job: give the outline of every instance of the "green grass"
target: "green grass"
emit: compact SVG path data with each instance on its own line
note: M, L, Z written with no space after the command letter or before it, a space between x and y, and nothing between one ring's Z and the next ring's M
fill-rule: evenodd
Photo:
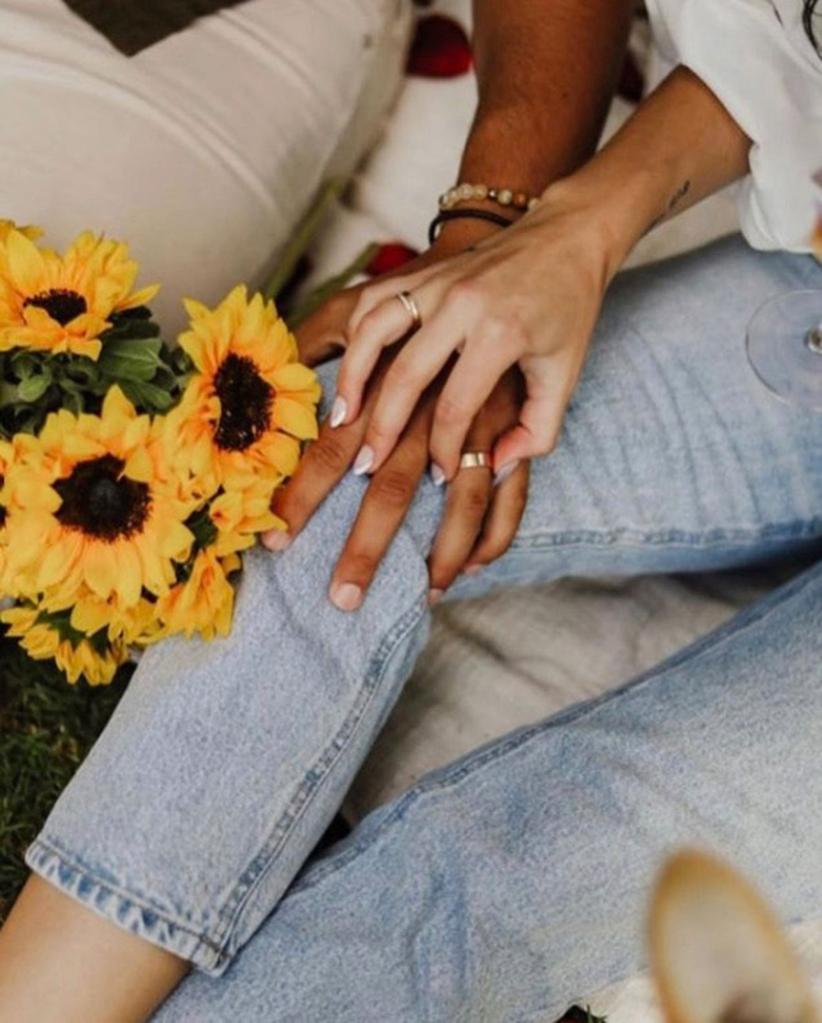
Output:
M72 687L50 662L34 662L24 655L16 643L0 636L0 921L4 918L26 875L23 857L26 847L36 835L54 802L82 761L111 714L126 685L131 670L124 670L110 687L91 688L85 682Z

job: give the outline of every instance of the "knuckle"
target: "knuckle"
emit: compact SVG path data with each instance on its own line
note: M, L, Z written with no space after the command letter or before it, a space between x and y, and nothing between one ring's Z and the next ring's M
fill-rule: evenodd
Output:
M464 492L459 499L460 505L464 512L470 516L473 521L484 516L488 508L490 494L487 488L472 487Z
M413 478L404 471L388 467L378 472L371 483L371 490L373 497L381 503L392 508L405 508L411 501L415 492L416 484Z
M484 289L477 281L469 279L463 279L452 285L448 293L447 302L457 308L466 309L481 310L485 304L485 296Z
M405 391L416 390L419 386L419 377L413 366L401 358L397 358L387 373L383 385L385 390Z
M348 447L335 435L328 433L323 435L309 450L310 461L321 469L333 474L342 474L347 470L351 457Z
M374 556L362 550L356 545L352 545L345 553L341 559L336 573L348 581L362 585L368 582L373 576L376 565L376 560Z
M469 411L463 407L461 403L447 396L442 396L438 402L435 414L435 418L437 425L448 428L452 426L464 424L470 420L471 416Z

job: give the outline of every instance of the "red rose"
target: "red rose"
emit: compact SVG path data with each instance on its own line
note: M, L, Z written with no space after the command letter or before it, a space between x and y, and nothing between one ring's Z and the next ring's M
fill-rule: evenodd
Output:
M417 250L398 242L390 242L382 245L369 262L365 272L371 276L377 277L398 269L418 255Z
M459 76L468 72L472 65L472 55L469 39L463 27L453 19L441 15L434 14L419 18L406 69L410 75L439 78L447 78Z

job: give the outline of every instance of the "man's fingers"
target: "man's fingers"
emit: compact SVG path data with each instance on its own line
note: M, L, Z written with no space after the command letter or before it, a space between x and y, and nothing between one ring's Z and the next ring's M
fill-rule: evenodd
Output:
M462 570L476 543L482 529L492 492L492 474L489 467L460 469L448 488L445 514L429 557L430 601L434 604Z
M350 612L359 608L377 569L407 513L427 465L427 441L432 411L430 402L424 402L415 414L409 430L386 463L372 478L353 527L332 576L329 593L330 600L341 610Z
M271 551L283 550L300 531L325 498L349 469L361 445L366 425L363 417L341 430L332 429L327 421L321 426L319 436L307 449L294 476L286 486L276 490L271 510L286 522L288 531L272 530L262 534L262 542Z
M526 506L530 471L528 462L519 462L495 488L481 534L475 547L467 558L466 571L475 570L494 561L507 551L516 535Z
M438 478L451 479L456 472L461 454L466 448L465 440L472 422L513 361L504 348L484 339L468 340L462 353L451 371L437 403L431 437L430 452L433 465L432 472Z

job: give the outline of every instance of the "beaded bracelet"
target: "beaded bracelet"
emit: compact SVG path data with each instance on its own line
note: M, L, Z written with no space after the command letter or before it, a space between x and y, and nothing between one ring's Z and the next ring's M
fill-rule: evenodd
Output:
M532 209L539 201L538 197L528 195L521 191L514 191L508 188L490 187L484 184L478 184L460 183L450 188L439 197L439 209L448 210L454 207L457 203L468 200L490 200L504 207L511 207L523 211Z
M428 235L429 244L433 244L438 235L437 228L449 221L460 219L476 219L488 221L502 227L510 226L514 221L501 215L484 209L464 208L449 210L441 210L431 222Z

